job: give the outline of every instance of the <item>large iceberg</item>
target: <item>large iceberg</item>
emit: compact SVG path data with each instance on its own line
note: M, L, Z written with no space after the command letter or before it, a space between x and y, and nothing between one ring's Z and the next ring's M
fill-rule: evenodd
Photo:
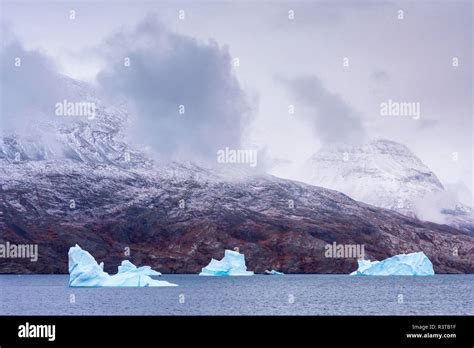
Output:
M199 275L202 276L247 276L254 275L254 272L248 271L245 263L245 259L243 254L241 254L237 251L225 250L225 255L223 259L219 261L220 260L211 259L211 262L205 267L204 267Z
M69 287L149 287L178 286L166 281L153 280L150 276L158 276L162 274L153 270L148 266L141 267L137 268L134 264L125 259L118 268L118 273L114 275L110 275L103 271L103 262L99 265L91 254L81 248L77 244L70 248L68 253L69 259L69 272L70 276L69 283Z
M350 274L353 275L359 275L363 276L370 275L384 276L391 275L398 275L421 276L434 275L433 265L426 255L422 252L416 252L414 253L397 255L381 261L358 260L358 269Z

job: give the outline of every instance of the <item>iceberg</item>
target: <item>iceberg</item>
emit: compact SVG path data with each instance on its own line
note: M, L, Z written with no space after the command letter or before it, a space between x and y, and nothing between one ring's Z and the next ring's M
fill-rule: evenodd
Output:
M269 271L270 270L265 270L264 273L266 275L284 275L284 273L273 270Z
M358 269L349 275L369 276L374 275L379 276L401 275L406 276L406 275L413 276L423 276L434 275L433 265L426 255L422 252L416 252L414 253L397 255L381 261L358 260Z
M70 273L69 284L70 287L151 287L178 286L166 281L153 280L150 276L159 276L162 274L153 270L149 266L137 267L128 260L124 260L118 268L117 274L111 275L103 271L103 261L99 265L91 254L76 244L75 246L70 248L68 253L69 261L69 275Z
M219 261L220 260L211 259L210 263L205 267L204 267L199 275L202 276L247 276L254 275L254 272L248 271L245 262L245 257L237 251L225 250L225 255L223 259Z

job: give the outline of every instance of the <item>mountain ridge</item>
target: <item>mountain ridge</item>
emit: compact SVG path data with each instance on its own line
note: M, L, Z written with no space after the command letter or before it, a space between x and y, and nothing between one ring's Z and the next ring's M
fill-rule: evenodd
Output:
M431 200L440 199L436 196L447 196L448 193L434 172L430 169L405 145L386 139L376 139L360 146L344 146L324 148L314 154L303 167L302 172L306 173L302 180L308 183L333 189L343 192L355 199L375 206L394 210L408 216L415 217L425 220L431 220L423 214L423 206L434 204ZM474 235L474 211L470 208L458 202L455 206L439 209L440 221L434 222L443 222L470 233Z
M58 147L46 148L47 137L29 138L21 134L5 134L0 145L0 242L39 244L39 262L5 258L0 265L0 273L67 273L67 249L76 244L96 255L112 271L126 255L123 250L129 248L131 262L138 264L147 264L164 273L196 273L213 258L221 258L225 250L238 246L245 255L250 270L262 272L266 269L277 269L287 273L349 273L358 267L355 259L325 258L324 247L328 244L364 244L366 256L371 259L382 259L401 253L423 251L432 260L436 273L474 273L474 237L452 227L421 221L392 211L356 201L344 194L333 190L253 172L240 166L225 164L207 168L191 163L160 163L130 146L123 131L129 116L125 108L108 106L97 97L91 96L85 99L97 101L98 111L95 120L73 119L54 121L41 131L57 140ZM79 82L73 88L88 88Z

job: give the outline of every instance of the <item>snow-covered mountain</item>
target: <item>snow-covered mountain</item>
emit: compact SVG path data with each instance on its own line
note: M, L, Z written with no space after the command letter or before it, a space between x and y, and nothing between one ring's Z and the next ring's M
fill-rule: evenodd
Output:
M139 152L128 146L124 130L129 120L126 102L122 101L116 106L104 103L99 93L90 86L62 75L58 80L64 92L64 99L75 102L76 101L95 103L95 113L94 118L83 116L55 116L53 106L49 114L41 113L39 119L30 119L31 124L28 129L10 133L5 135L0 143L0 159L4 159L11 163L15 162L19 154L20 161L63 160L69 160L92 164L109 164L126 168L139 166L146 167L150 165L150 161Z
M449 224L470 231L474 231L474 220L471 208L458 203L439 205L435 201L447 196L447 192L435 174L412 152L404 145L393 141L380 139L360 146L336 146L322 149L312 156L301 171L304 175L303 180L308 183L340 191L357 200L380 207L394 210L409 216L416 216L420 219ZM426 209L434 212L431 216L427 214Z
M152 266L164 272L197 272L212 258L221 258L224 250L238 246L245 255L250 269L261 272L267 269L278 269L287 272L339 272L348 273L357 268L355 259L325 258L325 245L334 243L365 244L365 255L370 259L382 259L405 252L423 251L433 263L436 272L474 272L474 237L454 228L421 221L395 212L358 202L339 192L268 175L253 175L234 167L205 168L191 163L157 163L129 145L125 132L128 116L126 105L108 106L89 86L67 79L65 87L71 92L70 100L93 100L97 105L97 114L94 120L75 118L60 120L46 117L33 125L39 131L33 136L24 133L6 134L0 142L0 242L39 244L39 262L24 260L5 260L0 263L0 272L67 272L67 251L70 246L78 244L90 251L111 268L122 260L125 246L131 249L131 261Z
M314 184L344 192L353 198L377 206L397 210L404 213L413 213L416 200L428 194L439 192L444 189L441 183L433 172L404 145L388 140L376 140L364 145L355 147L351 146L341 146L322 149L310 158L308 165L308 181Z

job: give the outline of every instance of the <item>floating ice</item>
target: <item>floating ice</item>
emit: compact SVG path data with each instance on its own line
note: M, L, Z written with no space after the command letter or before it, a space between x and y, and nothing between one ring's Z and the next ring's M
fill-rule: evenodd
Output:
M158 276L162 274L155 271L148 266L138 268L129 261L125 259L118 268L118 273L114 275L110 275L103 271L103 262L99 265L90 253L82 249L77 245L70 248L68 253L69 259L69 272L70 276L69 283L69 287L148 287L171 286L177 285L168 282L155 280L150 277L152 275Z
M219 261L220 260L211 259L211 262L205 267L204 267L199 275L206 276L247 276L254 275L254 272L248 271L245 264L245 260L244 255L236 251L229 250L225 250L225 255L223 259Z
M402 254L391 257L381 261L358 260L358 269L350 274L353 275L379 275L383 276L390 275L414 275L419 276L434 275L433 265L426 255L422 252L415 252L417 253Z
M154 270L149 266L144 266L137 268L134 264L127 260L123 260L120 266L118 266L118 274L127 273L127 272L140 273L138 274L153 276L151 275L157 276L161 276L162 274L161 273ZM103 265L102 268L103 270Z
M270 270L266 270L265 269L264 274L269 275L284 275L284 273L273 270L269 271Z

